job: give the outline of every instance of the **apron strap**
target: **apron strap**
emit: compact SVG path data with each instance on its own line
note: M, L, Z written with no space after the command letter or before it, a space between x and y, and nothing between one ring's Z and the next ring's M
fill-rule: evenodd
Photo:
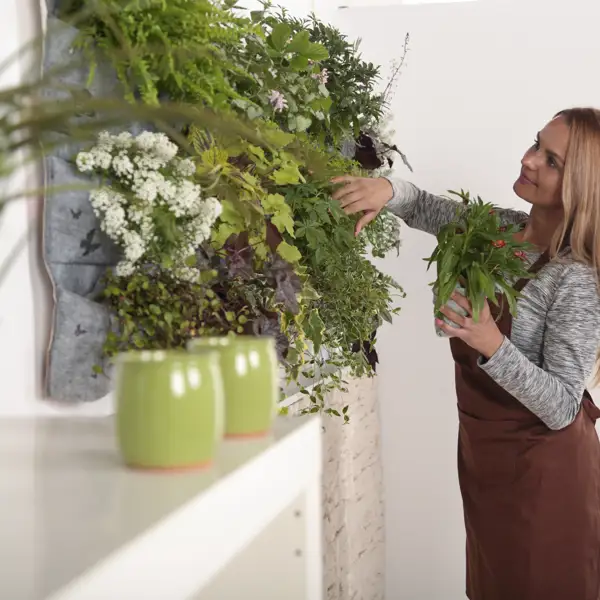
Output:
M529 273L533 275L537 274L540 270L550 262L549 252L545 251L529 269ZM515 284L514 288L517 292L521 292L525 286L530 280L529 278L523 278Z

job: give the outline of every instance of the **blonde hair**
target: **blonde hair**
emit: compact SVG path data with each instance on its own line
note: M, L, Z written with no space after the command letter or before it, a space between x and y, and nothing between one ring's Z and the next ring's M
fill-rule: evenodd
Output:
M550 248L550 259L555 258L563 248L568 246L570 259L591 266L594 270L600 290L600 110L589 108L573 108L559 112L556 116L564 119L570 130L570 136L564 171L562 190L562 198L564 213L564 218L553 239ZM594 386L600 384L600 349L599 349L593 377Z

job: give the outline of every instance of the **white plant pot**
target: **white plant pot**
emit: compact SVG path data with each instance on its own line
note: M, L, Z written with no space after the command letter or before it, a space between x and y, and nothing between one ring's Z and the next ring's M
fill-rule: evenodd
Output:
M447 302L447 306L453 310L460 315L464 317L469 316L466 310L459 306L451 299ZM445 333L436 325L435 327L436 333L439 337L445 338L449 336ZM456 285L455 290L464 295L466 291L464 287L459 284ZM458 326L449 320L445 317L443 317L443 321L447 324L454 328L459 328ZM503 289L499 286L495 284L495 288L498 293L503 293ZM433 294L433 303L435 303L437 295L434 289Z
M460 315L465 317L468 315L467 311L454 302L451 298L446 305ZM436 335L444 338L448 337L446 333L436 325L435 327ZM454 328L459 328L459 326L455 324L445 317L443 317L443 321L447 324ZM459 283L455 288L456 291L462 294L464 294L466 290ZM434 306L437 298L437 294L434 289L433 294L433 302Z

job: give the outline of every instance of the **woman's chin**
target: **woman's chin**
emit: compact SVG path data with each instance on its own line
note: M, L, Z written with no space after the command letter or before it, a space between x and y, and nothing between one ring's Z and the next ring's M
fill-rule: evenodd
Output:
M527 202L531 204L532 202L529 192L530 191L524 188L528 187L524 185L518 180L513 184L513 190L518 197Z

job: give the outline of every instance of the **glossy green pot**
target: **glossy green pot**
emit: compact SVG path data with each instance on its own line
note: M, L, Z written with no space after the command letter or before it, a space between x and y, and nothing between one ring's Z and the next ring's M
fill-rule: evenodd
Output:
M115 388L117 439L124 462L132 468L164 470L194 469L208 466L214 458L216 444L222 427L219 423L223 408L223 387L219 363L219 353L211 351L193 354L181 351L142 351L123 354L117 359Z
M225 399L225 437L249 437L265 435L270 432L275 418L279 396L278 363L273 339L267 337L238 336L230 337L196 338L187 345L190 352L195 353L214 348L219 352Z

